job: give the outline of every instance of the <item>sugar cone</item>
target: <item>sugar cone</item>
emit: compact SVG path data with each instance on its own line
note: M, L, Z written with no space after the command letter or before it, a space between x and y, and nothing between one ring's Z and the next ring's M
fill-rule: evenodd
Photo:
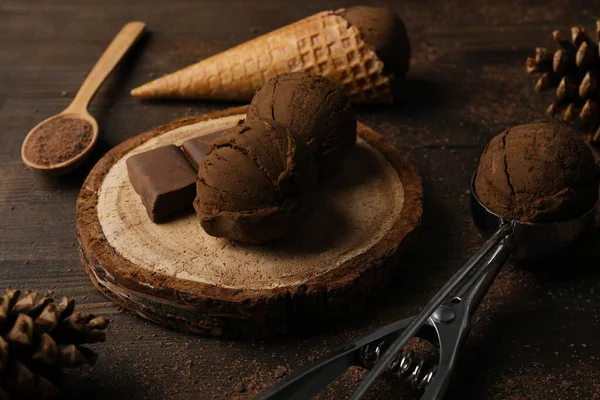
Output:
M244 43L178 71L152 81L132 90L132 96L144 98L194 98L224 100L250 100L258 88L269 79L285 72L302 71L322 75L343 86L353 102L387 102L392 100L391 77L383 73L384 66L372 47L365 44L358 29L333 11L324 11Z

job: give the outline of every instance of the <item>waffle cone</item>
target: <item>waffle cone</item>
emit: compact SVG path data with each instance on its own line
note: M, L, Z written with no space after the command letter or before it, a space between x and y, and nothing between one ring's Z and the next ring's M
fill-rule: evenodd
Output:
M324 11L261 36L170 74L152 81L132 90L131 95L142 98L195 98L221 100L250 100L258 88L266 81L282 73L300 71L322 75L344 87L353 102L387 102L392 100L391 77L383 73L384 66L373 48L365 43L358 29L333 11Z

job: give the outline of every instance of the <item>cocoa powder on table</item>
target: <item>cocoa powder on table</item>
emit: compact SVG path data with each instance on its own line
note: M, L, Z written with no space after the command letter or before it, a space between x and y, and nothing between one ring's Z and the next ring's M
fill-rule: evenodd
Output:
M31 133L25 144L24 150L24 154L27 159L33 163L46 166L64 162L73 158L80 154L91 142L93 137L93 126L87 121L80 118L62 117L58 117L47 122L41 125Z

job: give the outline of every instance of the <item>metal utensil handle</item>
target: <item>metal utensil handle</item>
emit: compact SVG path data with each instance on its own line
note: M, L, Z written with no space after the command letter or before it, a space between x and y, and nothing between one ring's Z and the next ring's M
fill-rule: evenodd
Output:
M496 233L489 238L480 249L464 265L440 290L430 301L426 306L412 321L403 333L392 344L374 367L359 385L350 398L350 400L359 400L368 394L368 392L406 344L416 333L425 322L433 313L447 298L457 285L465 279L487 254L512 232L512 227L510 223L502 223Z
M411 321L413 317L409 317L394 322L362 337L342 347L336 351L305 367L297 370L274 386L268 389L259 396L256 400L302 400L311 399L325 387L351 366L356 365L360 357L361 350L365 347L386 340L392 341Z
M440 400L445 392L455 367L461 345L468 336L471 317L476 310L497 275L514 249L513 236L509 235L504 239L489 253L489 257L482 263L480 269L470 277L454 300L445 304L446 308L452 312L452 318L443 320L434 320L439 339L440 356L438 368L419 400Z
M494 248L493 253L486 262L482 264L480 268L466 283L460 291L456 293L456 297L461 299L464 307L468 312L468 316L471 317L479 306L483 298L491 286L500 270L504 265L514 250L514 235L508 235Z

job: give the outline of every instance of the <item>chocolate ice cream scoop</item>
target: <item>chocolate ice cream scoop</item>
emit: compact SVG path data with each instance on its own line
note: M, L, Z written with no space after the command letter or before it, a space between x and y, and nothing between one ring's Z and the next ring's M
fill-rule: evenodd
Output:
M351 147L356 143L356 118L348 97L343 90L322 76L305 73L285 73L274 78L265 83L257 92L252 100L247 115L248 119L261 118L269 118L291 128L301 136L318 159Z
M302 139L290 129L274 121L254 119L246 121L226 131L214 142L210 151L200 165L197 183L197 194L194 204L201 225L209 235L227 238L247 243L263 243L280 237L293 230L304 208L304 198L317 184L317 170L313 156Z
M339 11L339 15L358 28L366 44L374 48L376 53L384 64L384 70L386 73L393 74L396 79L403 79L406 75L409 69L410 57L410 45L408 36L403 22L393 11L386 7L358 6Z
M508 129L492 139L482 155L475 183L476 194L479 200L492 211L509 219L514 219L524 222L540 223L565 221L576 217L593 207L597 199L599 175L589 148L568 127L557 124L542 123L522 125Z

